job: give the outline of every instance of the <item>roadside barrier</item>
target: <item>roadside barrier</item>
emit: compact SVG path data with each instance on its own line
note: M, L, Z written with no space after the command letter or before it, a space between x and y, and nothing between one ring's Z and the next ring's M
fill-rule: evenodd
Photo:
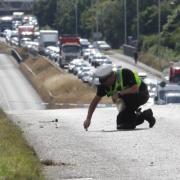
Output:
M15 58L18 63L21 63L22 62L22 58L19 54L15 49L12 49L11 52L12 56Z

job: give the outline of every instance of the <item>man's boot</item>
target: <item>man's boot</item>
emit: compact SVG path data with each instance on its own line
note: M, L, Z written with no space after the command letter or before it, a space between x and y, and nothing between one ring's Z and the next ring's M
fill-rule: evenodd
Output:
M150 129L151 128L155 125L156 121L155 116L154 118L153 113L151 109L146 109L148 110L143 111L142 116L143 114L144 119L148 121L149 125Z
M119 113L117 117L117 130L126 129L126 130L129 129L134 129L136 128L134 118L135 114L131 112L128 111L130 110L125 109Z

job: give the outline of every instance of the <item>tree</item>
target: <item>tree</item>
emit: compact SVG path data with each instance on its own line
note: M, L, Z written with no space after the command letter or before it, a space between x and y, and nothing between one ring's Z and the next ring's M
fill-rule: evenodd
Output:
M124 28L123 11L123 3L118 1L107 1L101 4L99 9L101 9L100 18L100 31L102 32L104 39L108 41L111 45L112 47L117 48L122 44L124 43Z
M56 14L57 0L38 0L40 1L35 1L33 9L33 13L38 19L39 23L41 27L44 26L48 25L49 26L53 28L54 28L54 21Z
M81 37L91 38L98 26L98 31L102 33L103 37L102 38L106 40L114 47L118 47L124 43L124 34L125 36L124 27L124 0L40 0L34 2L34 13L37 17L39 21L40 27L46 26L47 25L58 30L62 34L72 34L76 33L76 19L77 21L78 32ZM161 0L161 8L160 6L161 14L161 32L162 45L177 49L180 45L176 43L173 37L178 37L179 33L179 21L175 19L175 16L180 17L172 11L179 8L178 4L180 4L179 0L175 0L173 1L175 4L173 8L172 4L172 0ZM155 40L154 36L158 36L158 17L159 9L157 0L139 0L139 15L140 39L147 40L148 38L143 39L142 37L147 36L154 37L149 39ZM127 19L127 36L132 36L136 37L137 31L137 11L136 6L138 1L136 0L127 1L126 13ZM152 46L153 41L148 40ZM75 12L77 6L77 14ZM172 13L174 14L171 18Z
M163 45L168 47L172 49L176 49L177 51L179 50L180 30L180 21L179 23L180 15L180 5L179 8L175 9L172 15L168 17L168 21L166 25L165 23L162 34L162 43Z

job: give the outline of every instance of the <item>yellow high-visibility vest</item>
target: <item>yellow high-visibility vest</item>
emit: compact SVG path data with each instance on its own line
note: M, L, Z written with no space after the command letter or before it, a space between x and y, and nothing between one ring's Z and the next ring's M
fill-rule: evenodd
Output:
M116 73L115 71L117 79L116 80L114 88L112 86L109 91L106 91L107 96L110 97L108 96L113 96L115 94L119 91L124 89L127 87L124 87L123 82L123 80L122 69L118 70ZM140 77L139 77L137 72L134 71L133 73L135 78L136 83L138 86L139 88L140 86L142 81Z

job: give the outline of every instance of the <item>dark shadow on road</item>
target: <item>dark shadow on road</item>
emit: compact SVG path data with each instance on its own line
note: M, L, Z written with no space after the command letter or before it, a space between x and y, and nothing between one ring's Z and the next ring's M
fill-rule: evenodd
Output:
M133 129L125 129L119 130L113 129L115 130L111 129L113 130L103 130L105 129L101 130L97 130L87 131L89 132L93 132L106 133L118 132L131 131L141 131L139 130L143 131L141 130L147 130L151 128L137 128L135 129L131 130Z

